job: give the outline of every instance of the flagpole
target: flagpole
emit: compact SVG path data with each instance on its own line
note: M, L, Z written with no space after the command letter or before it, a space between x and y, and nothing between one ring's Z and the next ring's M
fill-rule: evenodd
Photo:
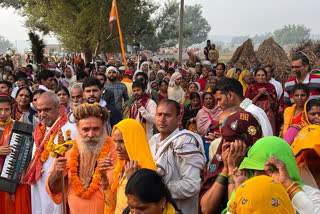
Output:
M125 71L127 71L127 64L126 60L124 47L123 44L122 32L121 31L119 19L118 14L116 3L116 0L114 0L115 7L116 13L116 18L119 34L121 48L123 59L124 64L125 68Z

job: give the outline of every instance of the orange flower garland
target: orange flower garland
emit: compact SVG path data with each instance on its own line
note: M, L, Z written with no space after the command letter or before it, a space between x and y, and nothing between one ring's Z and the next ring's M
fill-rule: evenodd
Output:
M47 150L47 146L48 142L47 141L44 145L44 150L42 151L40 159L42 163L45 163L49 157L49 151ZM40 130L43 136L44 136L46 128L44 125L41 125L40 128Z
M100 172L98 164L97 165L95 169L95 171L92 177L92 181L89 186L90 187L86 190L85 191L80 181L80 179L78 175L78 168L79 164L78 160L79 154L78 147L76 143L76 141L74 141L70 161L68 165L69 166L69 170L71 174L71 183L76 195L82 198L83 199L88 199L95 191L99 189L101 178ZM107 156L109 152L109 145L106 141L103 146L102 150L97 160L97 164L99 161Z

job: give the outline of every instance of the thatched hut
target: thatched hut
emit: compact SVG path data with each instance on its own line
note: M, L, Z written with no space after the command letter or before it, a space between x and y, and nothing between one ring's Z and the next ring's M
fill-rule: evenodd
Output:
M251 57L255 57L254 47L253 46L252 41L253 40L249 39L242 44L242 45L238 47L232 56L230 60L230 61L234 63L235 67L242 69L249 69L250 67L250 59Z
M274 75L277 80L283 83L289 78L290 74L290 63L287 55L283 49L280 45L276 43L272 37L270 37L262 42L259 47L256 53L256 55L262 62L262 66L271 65L274 69Z
M308 57L310 62L311 69L319 69L320 67L320 41L315 42L315 43L310 40L308 41L306 41L299 44L294 48L291 49L290 54L291 57L295 55L296 54L301 53Z

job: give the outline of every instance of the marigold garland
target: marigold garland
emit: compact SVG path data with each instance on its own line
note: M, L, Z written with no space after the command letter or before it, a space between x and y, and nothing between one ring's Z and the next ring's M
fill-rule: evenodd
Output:
M42 151L40 159L42 163L45 163L49 157L50 152L49 154L50 149L49 151L48 147L48 144L51 144L49 143L47 143L54 140L55 134L53 137L53 133L50 137L49 141L48 142L45 142L44 146L44 150ZM40 128L41 132L43 135L43 137L46 129L47 128L43 125L41 125Z
M86 190L85 191L80 181L80 179L78 175L78 167L79 165L78 160L79 154L78 147L76 143L76 141L74 141L73 145L73 149L72 151L70 160L68 164L70 173L71 173L71 183L72 187L75 192L75 195L82 198L83 199L88 199L95 191L99 189L100 183L101 178L100 171L98 164L97 165L95 169L94 173L92 177L92 181L89 186L90 187ZM106 141L103 146L102 150L97 160L97 164L102 159L108 156L109 150L109 145Z

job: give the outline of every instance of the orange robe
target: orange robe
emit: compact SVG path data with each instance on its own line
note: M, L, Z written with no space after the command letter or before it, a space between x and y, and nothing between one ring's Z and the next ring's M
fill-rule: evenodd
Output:
M73 190L70 178L71 178L71 174L68 168L64 171L66 177L67 174L67 178L65 177L65 191L67 203L69 205L70 213L85 214L100 214L104 212L104 205L105 207L104 196L102 186L98 190L93 193L89 199L83 199L75 195L75 191ZM54 168L51 168L49 175L46 181L46 190L52 200L57 204L62 204L62 193L54 194L51 191L48 184L48 179ZM116 164L117 156L115 150L115 146L110 137L108 137L108 141L110 146L111 157ZM113 169L107 171L107 176L109 183L113 182ZM70 159L71 153L72 153L72 149L66 153L67 163Z

